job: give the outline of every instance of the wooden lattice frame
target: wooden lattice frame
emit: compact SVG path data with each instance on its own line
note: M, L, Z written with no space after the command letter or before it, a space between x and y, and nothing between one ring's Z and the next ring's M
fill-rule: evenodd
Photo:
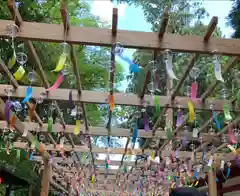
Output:
M71 58L73 69L77 79L77 90L73 90L73 99L76 103L80 103L83 111L84 119L84 124L81 131L87 134L90 139L90 135L117 136L124 136L128 138L125 148L110 149L111 154L122 154L122 161L111 161L116 165L122 166L124 158L128 150L128 145L131 134L131 130L116 128L109 126L108 130L101 127L89 127L86 115L85 103L97 103L106 104L107 93L82 90L79 71L74 49L73 44L80 44L106 46L111 47L114 43L119 42L125 47L130 48L150 49L154 51L154 60L159 50L169 49L175 51L188 52L193 54L189 61L186 71L178 83L174 91L165 96L159 96L160 105L163 109L156 123L151 131L146 133L144 130L139 130L139 137L148 138L142 150L136 148L135 154L149 153L150 155L151 151L145 149L151 138L162 139L167 140L156 151L157 154L160 150L162 155L168 156L171 151L163 149L169 144L164 131L158 131L158 126L165 113L173 110L176 107L187 108L188 97L176 97L179 91L200 53L211 54L217 47L219 54L233 56L228 63L224 66L223 75L225 74L238 62L240 54L240 41L227 39L210 39L218 21L217 17L213 17L206 33L203 37L197 36L184 36L165 33L168 20L168 14L167 9L164 11L162 23L159 33L149 32L134 32L121 30L117 30L117 24L118 10L113 7L112 24L112 30L81 27L70 27L67 10L63 0L60 7L63 24L63 29L62 25L24 22L13 1L8 0L8 7L20 30L17 37L26 41L31 56L35 61L38 73L45 87L33 87L33 92L32 96L35 100L40 97L40 93L50 86L45 74L39 58L31 40L55 42L63 42L63 31L67 31L67 41L71 47ZM68 100L68 89L58 89L53 92L48 94L47 99L54 101L58 114L60 117L62 127L53 127L53 129L66 135L69 139L71 145L65 147L66 151L82 152L101 153L107 153L106 149L92 147L91 142L89 148L76 146L71 138L72 126L66 126L58 105L56 100ZM147 101L151 107L153 103L151 96L145 94L146 89L150 76L150 72L147 72L144 84L140 96L129 94L126 100L126 95L122 93L114 93L115 100L115 104L124 105L141 106L143 101ZM210 104L214 103L216 111L221 111L223 103L229 103L232 111L240 111L239 107L235 104L236 98L229 101L215 100L208 100L207 98L220 82L217 81L211 84L199 99L200 105L195 105L195 109L204 110L210 110ZM21 122L18 118L15 122L15 127L17 131L24 133L25 127L33 131L39 124L42 132L46 132L47 125L43 123L36 111L34 114L38 123L31 123ZM10 72L2 59L0 59L0 65L3 70L9 77L14 88L13 97L23 98L25 95L25 87L19 85ZM57 150L55 147L57 143L49 133L49 137L53 145L46 146L46 150L41 155L43 159L40 157L33 157L37 161L44 161L45 167L50 157L48 150ZM205 146L211 143L213 137L219 136L225 132L228 127L224 127L217 135L202 134ZM6 26L12 22L5 20L0 20L0 37L7 37ZM217 153L214 155L229 161L235 158L232 154ZM120 171L115 171L114 175L115 185L119 183L120 177ZM4 89L11 87L6 85L0 85L0 96L5 96ZM25 148L27 144L20 142L15 142L14 146L20 148ZM200 129L200 131L204 130L213 120L211 117ZM104 164L104 161L94 159L92 155L92 164ZM54 164L53 166L60 175L65 170ZM4 113L4 102L0 98L0 112ZM180 157L189 157L192 152L181 152ZM49 179L44 174L43 186L48 186ZM115 65L115 57L112 52L111 58L113 69ZM134 173L133 168L141 166L131 162L132 166L130 173ZM0 121L0 129L7 126L6 122ZM114 72L111 72L110 79L112 85L114 80ZM174 133L178 132L186 122L185 120L180 127L175 129ZM231 124L235 124L239 123L240 117L237 117ZM197 160L202 155L197 153L200 148L195 150ZM28 131L27 140L31 140L32 135ZM227 144L223 144L215 150L223 149ZM109 120L111 123L112 114L113 113L109 112ZM103 175L99 175L100 180L104 180ZM182 133L180 131L176 137L180 137ZM32 107L31 103L27 102L28 107ZM114 186L114 192L117 193L116 186ZM60 186L53 182L51 183L55 186ZM59 187L64 191L67 192L63 187ZM187 137L192 138L191 133ZM47 195L43 191L41 195ZM137 178L132 176L133 181ZM69 182L69 176L66 181ZM102 173L99 169L97 172ZM110 94L114 94L111 90ZM98 191L93 189L94 192ZM42 32L48 32L47 34Z

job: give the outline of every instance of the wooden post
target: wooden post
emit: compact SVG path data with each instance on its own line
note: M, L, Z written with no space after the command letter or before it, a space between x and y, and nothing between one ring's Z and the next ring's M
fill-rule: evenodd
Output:
M216 176L216 171L214 170L210 170L208 173L208 182L209 192L209 196L217 196L217 191Z
M68 187L67 186L68 190L67 189L68 193L68 196L72 196L72 192L71 183L69 181L67 185Z
M43 159L44 161L44 168L42 176L42 183L41 196L48 196L49 188L50 183L51 179L52 168L47 159Z
M165 126L168 126L168 123L172 125L171 126L173 125L173 110L174 109L170 108L168 109L167 109L165 122ZM167 84L167 96L171 96L172 93L173 81L170 77L167 77L166 86ZM165 148L169 150L172 150L172 142L170 141L166 146ZM171 190L170 191L170 186L169 188L169 192L166 193L167 196L169 194Z

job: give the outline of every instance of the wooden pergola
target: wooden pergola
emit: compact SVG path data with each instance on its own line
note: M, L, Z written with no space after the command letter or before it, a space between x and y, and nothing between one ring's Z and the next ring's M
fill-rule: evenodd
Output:
M166 132L160 129L159 125L164 119L173 125L173 110L180 108L187 109L189 98L178 96L179 91L200 54L207 54L212 55L212 51L217 50L219 54L233 57L224 66L222 74L225 75L238 63L240 54L240 40L230 39L210 38L217 25L218 17L213 17L204 36L185 36L165 33L168 22L168 12L165 10L159 32L136 32L117 29L118 9L113 7L112 29L69 26L67 7L63 0L60 1L60 10L63 25L31 22L24 22L13 1L8 0L8 7L15 21L0 20L0 37L8 37L6 27L10 24L16 24L20 30L17 34L17 38L25 41L31 58L35 61L37 72L40 77L44 87L32 87L33 91L31 98L37 100L50 85L44 71L42 64L34 47L32 41L60 43L64 41L64 34L67 34L67 42L71 48L70 55L73 68L76 78L76 89L72 89L73 101L82 107L84 122L80 127L81 134L89 140L89 146L78 146L74 144L72 137L74 126L65 124L58 101L68 101L68 94L70 90L59 88L46 94L46 99L54 102L61 123L53 125L53 131L66 136L71 143L64 145L64 150L74 153L81 152L90 152L92 158L91 162L96 176L94 185L87 190L92 193L101 192L110 195L118 195L122 192L118 184L127 179L134 182L138 181L145 163L132 162L128 163L131 168L127 175L123 176L120 169L124 163L124 159L130 152L135 155L150 155L154 152L156 156L166 157L172 154L171 141L185 136L190 140L196 140L191 134L181 131L188 119L184 119L181 125L173 130L174 139L168 140ZM88 121L85 108L85 104L108 104L109 94L114 96L115 105L125 105L141 107L145 101L148 107L154 106L152 95L145 94L150 78L150 70L146 74L144 84L140 95L128 93L100 92L82 90L79 70L82 66L78 64L73 44L112 47L118 41L126 48L148 49L153 51L155 58L160 51L167 49L176 52L192 53L187 68L173 90L171 80L167 78L167 96L158 96L161 112L151 131L139 130L138 137L147 139L143 149L130 149L129 145L133 130L113 127L90 127ZM54 163L50 164L50 151L60 151L58 143L47 131L47 124L43 123L36 111L34 111L35 122L22 122L17 118L14 123L15 130L25 135L28 142L14 142L14 148L27 149L33 138L32 133L38 131L47 133L51 143L44 146L44 150L40 152L40 156L34 155L32 160L43 164L43 171L41 196L47 196L50 184L69 195L77 193L72 191L72 183L77 174L89 170L85 166L79 165L79 161L69 158L65 160L71 168L57 164L63 161L61 157L54 157ZM194 155L195 165L200 164L202 157L202 148L211 144L214 139L226 134L229 126L239 126L240 118L239 114L237 117L218 132L213 134L203 132L214 119L210 118L198 129L203 139L203 144L193 152L185 151L180 151L180 159L183 160ZM211 112L211 105L214 104L214 109L218 112L222 112L224 104L229 104L231 112L239 112L240 108L235 99L227 100L207 99L220 82L215 80L193 104L195 110L203 110ZM2 70L10 79L12 85L0 85L0 97L6 97L5 89L15 88L11 97L24 98L27 86L20 86L7 67L3 59L0 59L0 66ZM91 136L122 137L128 137L125 148L107 148L94 147L91 143ZM107 180L106 178L105 169L97 168L97 165L105 166L105 160L94 159L94 155L99 153L123 155L121 161L111 161L111 165L118 165L119 169L109 169ZM211 156L216 160L234 161L236 157L233 153L220 153L219 151L227 146L227 143L221 143L213 152L207 152L207 159ZM217 196L216 170L208 170L209 195ZM4 114L5 102L0 98L0 115ZM148 145L154 139L158 141L155 149L148 149ZM2 129L8 126L8 122L1 120L0 127ZM112 68L115 68L115 55L111 53ZM110 72L110 82L113 86L114 72ZM62 179L61 185L54 180L52 176ZM112 118L112 111L109 111L109 123ZM149 175L152 171L145 171L144 176ZM154 190L161 186L157 182ZM157 163L152 162L153 167L157 167ZM31 103L27 102L28 107L32 107ZM162 145L159 140L165 140ZM201 184L205 185L206 178Z

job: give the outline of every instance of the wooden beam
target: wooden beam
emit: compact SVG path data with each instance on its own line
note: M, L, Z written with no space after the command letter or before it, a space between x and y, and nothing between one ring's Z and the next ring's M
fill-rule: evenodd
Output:
M91 127L89 128L89 132L85 132L87 131L82 123L80 129L81 134L85 135L96 136L108 136L108 131L103 127ZM22 122L23 125L31 132L36 132L38 131L43 132L47 132L47 126L48 126L45 122L39 130L37 129L39 128L38 123L30 122ZM129 129L128 129L113 127L111 132L111 136L114 137L131 137L131 133ZM65 130L58 124L53 124L53 132L57 133L61 133L64 132L68 134L74 134L73 131L74 125L67 125ZM180 139L183 137L187 137L188 140L194 140L193 136L192 138L192 133L188 132L179 131L179 128L176 134L176 139ZM139 129L138 137L141 138L152 138L152 132L150 129L147 133L144 129ZM200 136L203 137L203 141L212 141L212 139L216 137L216 134L202 133L200 133ZM166 140L167 138L165 131L157 131L154 138ZM5 121L0 121L0 129L5 129L3 128L7 127L7 122Z
M216 171L210 170L208 173L208 179L209 195L212 196L217 196L217 192L216 177Z
M73 146L65 144L67 145L64 145L64 150L67 152L73 151L78 152L89 152L89 148L88 147L80 146L75 146L75 148L73 148L71 147ZM110 151L109 154L124 154L125 150L125 148L109 148ZM13 145L15 148L26 149L28 146L28 144L24 142L14 142ZM108 150L105 148L97 147L93 147L92 150L93 153L107 153ZM192 152L188 151L180 151L180 158L184 158L183 159L191 156L192 154ZM45 150L48 151L60 151L60 149L56 148L54 148L54 145L50 144L49 145L45 145ZM134 155L140 155L142 154L142 150L140 149L133 149L132 151ZM171 154L171 150L165 150L161 153L163 157L169 156ZM152 151L153 150L150 150L146 149L145 152L147 155L151 155ZM197 152L196 157L201 157L202 155L202 153L198 153ZM221 154L221 153L217 153L219 157ZM225 155L224 153L221 155ZM128 150L130 150L129 148Z
M49 165L49 160L44 159L44 166L42 178L41 194L41 196L48 196L49 192L49 187L51 180L52 167L50 163Z
M54 163L59 163L63 162L71 164L72 162L73 164L73 160L71 158L67 158L63 159L62 157L54 157ZM42 162L43 160L44 159L40 156L33 156L33 159L31 160L38 162ZM96 159L95 162L96 165L104 165L107 163L105 162L107 161L103 160ZM111 160L110 164L108 164L112 166L116 166L120 165L120 162L122 161ZM128 162L128 166L132 166L134 165L134 161L132 160ZM144 167L145 165L144 163L140 163L139 165L138 163L138 167Z
M126 48L134 48L145 49L162 50L169 49L175 52L181 52L200 53L211 54L217 48L219 54L223 55L234 56L240 56L240 40L234 39L227 39L217 38L208 42L207 44L202 40L202 36L182 35L177 35L173 34L165 33L164 37L159 42L158 32L138 32L134 31L118 30L115 42L119 42ZM58 43L63 41L62 30L62 26L58 24L51 24L31 22L22 22L21 26L21 30L18 34L18 38L36 41L54 42L58 42ZM105 28L81 27L72 26L68 36L68 42L73 44L92 45L107 46L111 47L114 43L112 39L112 34L111 30ZM0 20L0 37L8 37L6 30L7 25L11 24L12 22L8 20ZM41 33L43 32L49 32L47 33Z
M108 92L98 92L83 90L80 97L78 95L78 91L73 89L72 91L73 99L74 103L82 103L80 102L95 104L107 104ZM216 111L222 111L222 107L225 103L230 105L230 111L240 111L240 109L236 106L231 106L231 100L224 100L206 99L204 104L193 103L195 110L211 110L210 107L213 103ZM134 94L130 93L115 93L114 96L116 105L125 105L140 106L142 105L141 98ZM176 97L173 103L169 103L169 100L171 100L171 96L157 96L159 100L160 107L175 108L181 107L183 109L188 109L187 103L190 99L186 97ZM53 92L49 92L48 96L44 99L49 100L64 101L68 101L69 89L64 89L60 88L62 89L57 89ZM13 92L12 97L21 98L25 98L25 93L27 86L20 86ZM32 95L32 99L39 99L42 92L45 92L45 88L41 87L32 87L33 90ZM148 106L154 106L153 100L151 95L145 95L144 100ZM11 87L11 85L0 85L0 97L6 97L4 90ZM196 100L201 101L200 98Z

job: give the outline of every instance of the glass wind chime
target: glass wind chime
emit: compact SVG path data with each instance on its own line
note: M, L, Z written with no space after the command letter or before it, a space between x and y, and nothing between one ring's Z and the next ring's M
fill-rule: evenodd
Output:
M11 24L7 26L7 29L8 35L11 39L11 46L13 54L12 55L8 62L8 67L9 69L14 71L13 75L15 79L16 80L18 81L22 79L26 71L25 70L24 66L26 63L28 59L28 58L24 51L24 44L20 44L16 50L15 43L15 39L19 30L18 26L15 24ZM16 66L16 65L19 65L17 69ZM21 51L16 51L19 50Z

